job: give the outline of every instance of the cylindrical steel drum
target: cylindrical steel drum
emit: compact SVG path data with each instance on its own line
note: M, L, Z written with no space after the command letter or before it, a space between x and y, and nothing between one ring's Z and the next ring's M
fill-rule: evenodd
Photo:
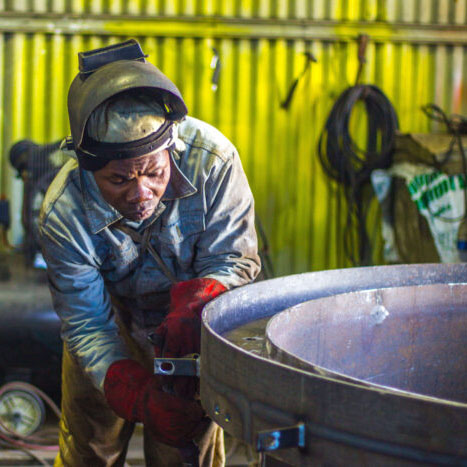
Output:
M439 399L467 403L467 284L434 284L380 289L343 294L302 303L276 315L269 321L266 332L268 341L269 354L279 361L333 378L344 378L356 384L370 384L420 394Z
M254 444L258 431L305 423L305 447L284 449L271 452L274 457L295 465L467 465L466 335L466 329L467 267L463 265L414 265L338 270L292 276L247 286L224 295L207 306L203 316L201 395L204 405L212 417L232 435ZM275 315L268 325L268 349L274 360L246 352L225 339L223 334L250 321Z

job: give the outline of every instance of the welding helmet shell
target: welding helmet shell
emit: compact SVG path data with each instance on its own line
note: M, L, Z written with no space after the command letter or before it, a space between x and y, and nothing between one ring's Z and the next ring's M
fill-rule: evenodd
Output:
M141 142L145 144L136 145L130 150L122 151L110 149L102 153L95 147L87 143L85 131L87 122L94 109L111 97L126 91L138 88L144 88L146 92L154 93L154 97L166 111L167 127L171 123L181 120L187 113L187 108L178 89L159 69L147 61L127 60L117 60L101 66L90 73L80 72L72 82L68 95L68 109L70 122L72 142L68 146L74 149L80 161L95 157L108 160L134 157L150 152L158 145L157 137L155 143Z

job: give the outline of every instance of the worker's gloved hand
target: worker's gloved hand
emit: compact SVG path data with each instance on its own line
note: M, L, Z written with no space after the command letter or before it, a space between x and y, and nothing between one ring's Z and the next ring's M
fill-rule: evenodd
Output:
M170 310L165 319L152 335L153 339L155 354L167 358L177 358L200 352L201 322L202 309L208 302L227 290L219 281L211 278L197 278L181 282L172 286L170 293L171 297ZM164 376L165 380L178 396L188 399L193 399L199 392L199 379L192 376L176 376L172 377Z
M172 286L170 293L171 299L170 310L164 320L155 332L159 346L155 345L155 351L157 356L169 357L182 357L191 354L200 352L201 318L201 313L204 306L210 301L227 290L225 286L218 281L211 278L197 278L181 282Z
M110 407L121 417L129 421L143 423L155 437L159 441L177 447L183 447L189 445L192 439L205 428L207 419L199 402L186 400L162 391L160 387L161 383L159 377L152 374L136 361L129 359L123 359L113 363L107 371L104 383L104 393Z

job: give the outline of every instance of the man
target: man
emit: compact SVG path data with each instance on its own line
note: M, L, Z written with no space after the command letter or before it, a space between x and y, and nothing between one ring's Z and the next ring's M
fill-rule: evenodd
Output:
M40 205L51 182L68 158L60 150L61 140L47 144L39 145L28 139L22 139L11 146L9 153L10 164L17 170L17 177L23 180L23 193L21 221L25 234L23 241L23 252L28 263L41 268L44 262L40 253L38 224Z
M65 164L48 191L41 211L41 244L48 268L49 282L55 308L61 319L64 344L62 387L62 418L60 424L60 452L55 465L98 466L123 465L128 443L135 422L144 423L146 464L157 466L190 464L224 465L222 433L205 415L198 401L193 378L174 378L169 384L151 371L153 355L179 357L199 351L202 307L209 301L228 289L251 282L259 272L252 196L236 150L224 136L207 124L186 116L187 110L178 89L155 67L146 61L135 40L80 55L80 71L70 87L68 104L73 147L78 159Z

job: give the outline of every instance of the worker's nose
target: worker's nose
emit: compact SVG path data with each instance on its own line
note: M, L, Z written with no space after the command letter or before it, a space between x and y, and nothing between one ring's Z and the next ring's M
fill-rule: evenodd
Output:
M140 203L148 201L153 199L154 195L153 191L145 185L144 181L136 181L131 188L128 193L127 200L130 203Z

